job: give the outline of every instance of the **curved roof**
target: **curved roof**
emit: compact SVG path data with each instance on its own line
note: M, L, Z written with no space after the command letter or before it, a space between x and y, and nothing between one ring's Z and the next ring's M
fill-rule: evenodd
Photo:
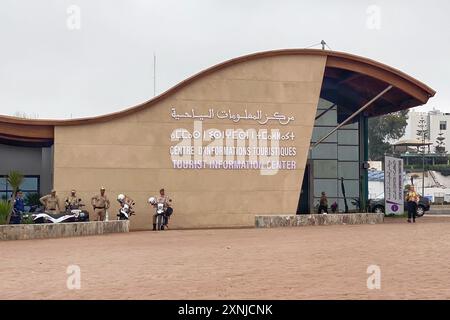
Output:
M0 142L7 140L37 142L47 141L53 138L53 132L54 126L64 126L97 123L128 115L148 107L169 96L198 79L227 67L247 61L269 57L287 55L314 55L327 57L322 93L327 99L351 109L355 107L360 107L363 102L371 98L389 84L393 85L395 90L391 90L379 103L380 107L369 115L375 115L399 110L425 104L429 98L435 95L435 91L423 83L396 69L370 59L342 52L313 49L283 49L249 54L223 62L202 71L188 78L161 94L143 103L121 111L99 116L64 120L34 119L26 119L0 115Z

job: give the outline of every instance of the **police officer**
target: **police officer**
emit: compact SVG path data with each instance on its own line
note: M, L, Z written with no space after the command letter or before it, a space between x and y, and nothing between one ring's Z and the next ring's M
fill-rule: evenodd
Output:
M173 212L173 210L171 207L171 202L172 200L165 194L165 190L163 189L164 188L160 189L160 195L157 197L156 202L154 206L155 206L159 203L163 203L165 212L164 220L164 224L167 229L168 225L168 221L170 216ZM157 215L156 212L153 216L153 229L155 232L156 228L156 219Z
M58 197L56 194L56 190L52 189L50 194L47 195L40 198L40 203L45 206L44 207L45 212L52 214L55 214L60 212L61 211Z
M71 190L71 194L65 199L65 202L66 210L77 209L82 205L82 202L80 197L79 199L76 195L76 190L72 189L74 190Z
M109 208L110 204L109 200L105 194L105 188L102 186L100 190L100 194L93 197L92 196L91 203L93 207L94 213L96 217L96 221L103 221L105 220L106 210Z

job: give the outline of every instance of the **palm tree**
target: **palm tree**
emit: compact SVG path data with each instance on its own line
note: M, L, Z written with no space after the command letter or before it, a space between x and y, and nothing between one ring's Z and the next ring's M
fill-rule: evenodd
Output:
M24 175L17 171L11 171L8 176L7 181L12 188L12 193L11 204L13 204L16 197L17 192L24 179ZM6 224L9 224L11 216L13 209L13 205L11 205L9 212L8 216L7 214Z

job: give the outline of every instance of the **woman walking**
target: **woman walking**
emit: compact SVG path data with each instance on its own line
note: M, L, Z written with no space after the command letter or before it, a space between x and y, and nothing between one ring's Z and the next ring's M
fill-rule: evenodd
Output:
M408 218L407 222L411 224L411 219L412 217L412 222L415 223L417 207L417 204L419 200L419 195L416 193L413 185L411 185L408 192L406 197L407 203L408 214Z

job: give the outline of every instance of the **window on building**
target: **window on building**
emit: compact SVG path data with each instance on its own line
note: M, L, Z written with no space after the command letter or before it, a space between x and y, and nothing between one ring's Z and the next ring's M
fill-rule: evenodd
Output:
M440 121L440 130L446 130L447 126L447 121Z
M349 210L357 210L352 201L353 198L359 198L360 188L359 139L359 125L357 121L343 126L324 141L309 152L308 158L313 170L312 175L312 190L308 190L312 199L310 210L312 211L317 210L322 191L327 194L329 206L335 202L338 204L338 211L342 212L345 210L344 197L340 178L343 177L347 203ZM321 98L316 116L321 115L315 122L311 142L316 142L327 134L337 126L338 115L342 116L341 112L338 106L327 109L334 104Z
M40 177L38 176L25 176L22 184L20 188L24 195L25 198L27 194L38 193L39 193L39 189ZM0 176L0 199L4 200L9 199L11 198L12 194L12 188L7 182L7 176Z

